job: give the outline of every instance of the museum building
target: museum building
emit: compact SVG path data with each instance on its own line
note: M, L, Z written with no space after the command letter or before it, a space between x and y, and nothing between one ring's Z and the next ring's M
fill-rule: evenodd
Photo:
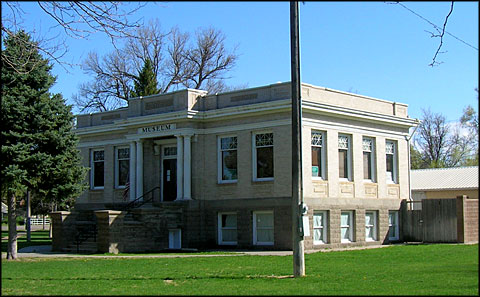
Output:
M127 107L100 113L77 115L75 129L84 166L90 168L87 181L90 187L77 200L73 211L51 214L54 221L54 250L61 250L74 240L73 235L82 223L94 225L96 249L101 252L126 252L159 251L167 249L216 249L220 248L292 250L292 145L291 84L287 82L217 94L209 94L203 90L190 89L130 99ZM410 198L408 142L409 130L417 121L408 117L406 104L393 102L301 83L302 115L303 196L308 208L308 234L305 238L305 249L310 250L335 247L383 244L400 240L399 212L401 201Z

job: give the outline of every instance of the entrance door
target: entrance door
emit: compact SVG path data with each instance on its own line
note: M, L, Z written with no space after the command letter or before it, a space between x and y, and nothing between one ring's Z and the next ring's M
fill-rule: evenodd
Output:
M163 174L162 172L163 178L163 201L172 201L176 199L177 193L177 175L176 171L177 167L177 159L163 159Z

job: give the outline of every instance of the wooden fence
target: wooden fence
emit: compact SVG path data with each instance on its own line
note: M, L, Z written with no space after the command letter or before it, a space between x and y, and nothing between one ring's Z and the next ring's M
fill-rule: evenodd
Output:
M401 221L403 240L407 242L447 243L478 242L478 199L469 199L465 196L460 196L455 199L424 199L421 201L422 205L422 210L410 210L409 202L403 201L401 208Z

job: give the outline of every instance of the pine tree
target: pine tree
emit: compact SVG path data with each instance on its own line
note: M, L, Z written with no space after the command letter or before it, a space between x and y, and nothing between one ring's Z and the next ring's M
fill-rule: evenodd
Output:
M157 94L161 91L157 87L157 79L155 73L154 73L152 64L150 59L146 59L146 60L142 69L138 76L135 80L134 85L134 90L131 91L131 98L142 96L145 96Z
M50 94L49 90L55 82L56 78L50 74L52 67L38 52L37 45L24 31L19 31L15 35L9 36L4 40L4 54L1 61L2 71L1 75L2 83L1 91L2 101L1 124L2 146L2 157L0 163L2 191L2 200L7 199L9 211L9 240L7 258L13 259L17 258L15 199L30 190L37 198L65 207L72 203L73 199L84 190L84 178L86 171L80 164L80 157L76 146L78 142L77 138L73 131L73 116L71 112L71 106L67 106L60 94ZM11 67L13 60L16 67Z

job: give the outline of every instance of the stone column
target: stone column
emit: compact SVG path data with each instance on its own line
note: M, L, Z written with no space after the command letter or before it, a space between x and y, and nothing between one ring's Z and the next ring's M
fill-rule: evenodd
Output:
M143 144L142 140L140 140L136 142L136 166L136 198L143 196Z
M185 135L184 138L184 158L183 162L184 168L184 198L182 199L187 199L185 200L191 199L191 136L193 135Z
M98 211L94 211L97 218L97 248L99 252L108 253L112 253L117 254L123 251L123 240L133 240L130 238L124 238L122 233L123 225L123 221L125 213L121 211L107 210L102 210Z
M74 227L74 219L67 222L67 218L72 215L70 214L72 213L65 211L50 212L51 222L50 222L52 230L52 251L62 251L62 247L63 248L67 247L72 239L72 234L75 234Z
M177 138L177 196L176 200L179 200L183 199L183 178L184 172L183 174L184 164L183 159L184 155L183 150L183 137L180 135L175 135Z
M136 144L133 140L130 144L130 150L129 171L129 200L131 201L135 200L136 196Z

